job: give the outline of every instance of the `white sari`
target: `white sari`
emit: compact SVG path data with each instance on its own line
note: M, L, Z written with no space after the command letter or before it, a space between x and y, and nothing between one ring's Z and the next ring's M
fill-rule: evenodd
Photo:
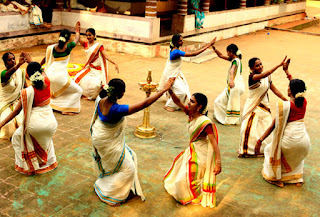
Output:
M271 77L267 77L262 79L258 82L254 84L249 87L249 92L248 97L245 104L242 119L241 128L241 132L240 134L241 138L239 150L239 154L246 156L255 156L255 149L258 140L271 124L272 120L271 112L269 102L268 93L271 83ZM263 141L260 150L261 155L264 150L265 146L271 142L272 136L269 136Z
M102 45L98 43L95 43L94 45L89 48L85 50L87 57L87 61L85 65L83 70L80 71L74 78L76 83L80 85L80 86L83 90L83 95L87 97L87 98L91 100L96 99L96 98L99 94L101 90L102 85L105 85L107 82L107 61L103 58L101 54L100 49Z
M222 124L227 125L236 124L240 124L240 97L243 93L245 88L243 78L241 74L242 72L242 64L239 58L236 58L231 62L236 61L235 77L234 80L235 85L232 89L228 86L224 89L222 93L215 99L214 106L214 117ZM229 77L230 75L228 71L228 74L227 83L229 83ZM229 72L233 65L232 63L229 69L229 70Z
M25 82L25 70L18 69L11 77L7 82L1 83L1 76L0 79L1 86L0 89L0 121L4 120L15 108L18 103L20 95L20 92L24 86ZM23 115L21 113L18 115L6 125L2 128L1 129L0 134L0 138L5 139L10 139L17 128L21 125Z
M11 1L11 3L7 5L1 4L0 5L0 10L4 12L8 12L10 11L15 12L19 12L23 15L26 15L24 14L28 13L28 7L22 5L15 1ZM14 7L16 6L17 8Z
M36 5L31 5L31 7L29 15L29 20L30 24L38 25L42 25L43 23L42 12L40 8Z
M191 96L188 84L185 77L181 71L182 58L180 58L176 60L170 60L170 56L168 59L163 73L159 84L159 90L163 89L164 85L169 78L172 77L176 77L176 79L172 87L173 92L177 95L180 100L185 104L188 102L191 97ZM165 106L168 107L178 110L179 108L173 101L171 97L167 94L168 99Z
M46 56L46 69L45 71L50 81L52 94L51 97L51 107L55 110L62 112L70 112L79 113L81 108L80 99L82 94L82 90L80 86L73 81L70 77L67 70L67 66L71 55L65 57L53 58L53 49L55 45L51 45L47 47Z
M282 181L286 183L294 183L303 182L303 175L304 159L308 154L311 145L309 137L302 119L287 123L290 111L290 101L279 102L277 108L277 113L273 138L272 143L268 144L264 152L265 158L262 172L263 178L269 181Z
M15 170L21 173L29 175L40 174L50 171L56 168L58 163L57 163L52 139L57 127L57 122L53 114L52 109L49 104L42 106L33 107L34 93L34 88L31 86L22 90L21 94L23 121L22 125L16 130L12 138L12 142L15 153Z
M125 143L125 132L126 120L124 116L117 124L110 124L102 122L98 116L97 110L100 100L99 96L96 101L96 109L91 124L91 132L93 147L94 167L97 173L98 177L94 185L95 192L102 201L108 203L117 204L125 201L130 193L130 189L134 193L140 196L143 201L145 200L139 181L138 176L137 157L134 151L129 148Z
M216 178L214 174L215 160L215 155L212 146L207 138L198 139L198 137L208 124L212 124L214 132L218 140L218 134L215 126L208 117L203 115L189 123L190 145L187 149L179 154L175 159L171 167L164 177L164 186L168 193L173 196L176 200L184 205L187 204L200 204L204 207L216 207L216 198L215 194L216 190Z

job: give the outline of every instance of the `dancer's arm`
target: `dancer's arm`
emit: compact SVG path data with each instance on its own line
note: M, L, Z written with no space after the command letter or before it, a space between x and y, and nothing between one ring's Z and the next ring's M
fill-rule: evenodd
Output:
M283 95L275 86L273 83L271 83L270 88L273 92L273 93L283 100L283 101L287 101L287 100Z
M237 65L232 65L232 66L229 72L230 73L229 78L229 86L230 88L234 88L235 84L234 81L235 75L234 77L236 66Z
M21 54L20 54L18 65L17 63L14 67L13 67L6 71L3 77L2 76L3 82L4 82L9 80L10 78L16 71L17 69L18 71L19 67L25 63L25 59L22 52Z
M287 77L289 80L290 81L293 79L291 74L289 73L288 69L290 62L290 57L283 65L283 69L287 76Z
M219 58L229 61L229 57L224 55L218 50L214 47L216 46L212 46L212 47L214 51L218 56Z
M275 70L284 65L287 57L286 55L282 62L278 65L277 65L273 68L267 71L260 74L254 74L252 77L253 80L256 81L261 80L263 78L267 77L272 74Z
M214 171L215 175L218 175L221 171L221 160L220 151L217 141L216 136L213 134L208 134L208 139L209 137L210 142L212 145L215 155L215 166Z
M262 143L271 133L274 130L275 126L275 118L272 123L262 136L261 135L260 140L259 138L255 147L255 153L256 155L260 154L260 148Z
M119 73L119 69L117 64L113 61L112 61L108 55L107 54L105 50L103 50L101 51L102 57L106 60L107 60L114 65L115 65L115 68L118 73Z
M130 115L139 111L149 106L159 99L166 91L170 89L174 82L175 78L171 77L165 84L164 87L161 91L157 92L149 97L143 101L139 103L132 105L130 105L128 111L128 115Z
M168 91L174 103L183 111L187 114L188 114L188 109L187 111L186 105L184 105L181 101L175 94L172 90L173 89L169 89L169 91Z
M199 50L194 51L190 52L186 52L184 56L184 57L188 57L195 56L201 53L214 44L216 40L216 36L213 40L204 47L199 49Z
M81 46L85 47L85 43L86 39L85 41L81 36L79 38L79 42Z
M79 21L76 23L75 30L76 30L76 34L75 38L73 42L77 45L78 41L79 43L80 37L80 33L81 25Z
M19 114L22 109L22 104L21 99L20 99L17 105L13 111L1 122L0 123L0 129L14 118Z

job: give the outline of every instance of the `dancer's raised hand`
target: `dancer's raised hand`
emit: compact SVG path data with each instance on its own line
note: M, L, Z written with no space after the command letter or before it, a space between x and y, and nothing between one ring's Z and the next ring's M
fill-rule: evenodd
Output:
M211 47L216 41L216 36L210 43Z
M290 57L283 65L283 70L286 71L287 71L291 60Z
M177 77L170 77L164 85L164 88L162 88L166 91L170 89L174 83L174 82L176 78Z
M78 32L80 32L81 26L80 21L78 21L75 26L75 30Z
M280 62L279 66L283 66L286 62L287 56L285 56L285 57L281 63Z
M25 52L22 52L23 57L24 55L25 62L29 63L32 62L32 59L29 53Z
M26 62L25 59L23 52L21 52L19 58L19 63L17 64L21 65L25 63Z

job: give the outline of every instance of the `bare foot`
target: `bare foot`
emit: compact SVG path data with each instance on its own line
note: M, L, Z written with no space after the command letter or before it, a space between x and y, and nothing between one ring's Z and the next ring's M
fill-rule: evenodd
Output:
M94 8L90 8L89 11L92 12L96 12L98 7L97 6Z
M271 184L275 185L282 188L284 187L284 183L281 181L266 181L269 182Z
M174 112L175 110L174 109L170 107L164 106L163 108L168 111L170 112Z
M62 112L62 115L68 115L72 116L77 114L78 113L70 112Z
M86 100L88 100L90 99L83 95L80 97Z
M296 183L297 188L298 187L301 187L305 182L306 181L304 181Z

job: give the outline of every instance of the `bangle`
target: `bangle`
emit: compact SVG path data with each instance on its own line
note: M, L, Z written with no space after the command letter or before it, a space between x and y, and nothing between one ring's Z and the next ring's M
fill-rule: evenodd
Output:
M258 145L261 145L262 141L261 139L258 139L257 142Z
M292 77L291 73L290 75L289 73L287 76L288 79L291 79Z

